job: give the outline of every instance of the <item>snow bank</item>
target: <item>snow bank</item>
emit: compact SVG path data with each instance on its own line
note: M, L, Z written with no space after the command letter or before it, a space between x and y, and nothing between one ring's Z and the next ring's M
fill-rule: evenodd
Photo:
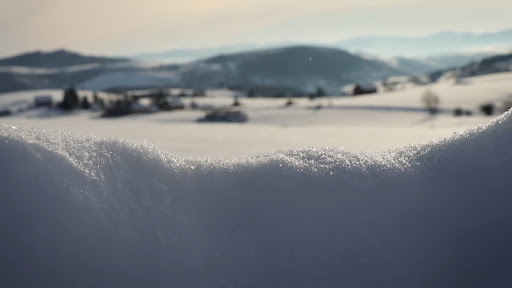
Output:
M380 154L358 153L336 149L314 149L278 152L254 158L220 162L216 161L183 159L145 144L101 139L0 125L0 287L509 287L512 283L510 273L512 266L512 198L510 186L510 164L512 160L512 116L509 112L487 125L437 142L395 150Z

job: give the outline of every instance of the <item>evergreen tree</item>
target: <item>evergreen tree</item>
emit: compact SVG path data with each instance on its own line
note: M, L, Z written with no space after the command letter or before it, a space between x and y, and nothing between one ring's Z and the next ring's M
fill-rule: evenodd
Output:
M85 95L82 99L81 105L80 106L82 107L80 108L85 110L90 109L90 105L91 106L87 97Z
M60 105L62 109L67 110L72 110L78 108L79 104L79 98L77 93L74 87L72 87L64 91L64 95L63 100Z

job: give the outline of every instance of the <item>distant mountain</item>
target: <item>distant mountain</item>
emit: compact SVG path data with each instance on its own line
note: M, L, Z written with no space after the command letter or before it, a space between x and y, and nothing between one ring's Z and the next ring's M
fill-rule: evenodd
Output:
M109 71L133 69L130 60L125 58L118 58L87 56L64 50L58 50L49 52L35 52L27 53L7 58L0 59L0 92L35 89L52 88L66 88L70 86L76 86L90 79Z
M411 75L411 73L379 61L365 59L339 49L309 46L292 46L288 47L251 51L217 56L186 64L156 66L138 65L134 62L118 63L110 58L100 58L78 57L82 62L72 61L53 63L32 61L30 65L48 66L52 67L82 63L104 60L110 64L74 66L70 68L24 68L5 66L0 66L0 91L5 91L46 88L65 88L72 85L80 88L96 90L142 88L156 88L174 86L184 86L194 88L201 88L225 86L241 89L276 89L282 91L313 92L320 87L330 93L338 94L341 86L353 83L369 83L392 76ZM18 59L29 59L37 54L32 54L21 58L9 58L9 65L28 63ZM61 53L38 53L51 56L50 59ZM123 62L123 58L113 58Z
M73 71L62 70L52 71L48 73L33 73L30 69L25 72L18 72L0 71L0 92L23 90L42 89L60 89L67 88L71 86L79 86L80 84L105 73L121 69L130 69L128 68L117 68L105 66L98 67L94 66L89 68Z
M437 69L437 66L430 63L421 59L417 59L401 57L395 57L390 65L399 69L414 75L423 75L429 72L431 72Z
M148 61L160 62L181 63L195 61L197 60L215 56L220 54L233 53L255 49L261 47L261 45L249 44L238 44L236 45L229 45L209 48L189 49L178 49L159 52L130 55L129 57L137 60Z
M356 54L356 55L368 60L372 60L381 62L387 65L398 69L412 75L424 75L427 73L435 71L440 69L440 67L428 61L421 59L410 58L400 57L382 57L374 55L361 53L363 54Z
M334 43L330 46L340 48L356 54L369 54L387 58L392 57L400 57L406 67L412 65L417 67L409 67L413 73L423 70L428 71L428 67L421 68L416 64L431 66L440 69L464 65L492 55L496 55L512 49L512 29L491 33L472 33L442 32L420 37L385 37L381 36L371 37L361 37L353 38ZM168 63L182 63L194 61L222 54L238 53L250 50L269 48L268 46L246 43L198 49L179 49L160 52L136 54L128 57L137 60ZM275 43L269 47L291 46L296 44L284 43L279 44ZM406 63L412 60L418 60L422 63Z
M476 63L469 64L458 69L460 72L460 76L464 77L482 75L495 73L512 71L512 54L507 54L505 55L500 55L486 58Z
M439 69L443 69L459 67L482 60L482 59L494 56L500 53L461 53L457 54L448 54L431 56L424 58L424 61Z
M458 77L469 77L490 74L494 73L507 72L512 71L512 53L509 54L499 55L486 58L480 61L463 66L458 68L441 70L428 74L433 81L437 81L439 78L448 73L452 75L456 75Z
M39 68L61 68L89 64L111 64L130 61L126 58L111 58L105 57L87 56L65 50L58 50L50 52L43 52L39 51L27 53L7 58L0 59L0 66L17 66Z
M475 52L484 51L489 52L512 48L512 29L490 33L471 33L443 32L421 37L381 37L383 36L353 38L341 41L337 44L345 49L353 52L368 53L384 56L423 57L427 57L432 55L449 54L458 54L462 52Z
M368 60L339 49L310 46L292 46L289 47L261 50L217 56L203 60L184 66L181 75L183 81L189 86L195 86L228 85L244 87L267 86L293 87L303 91L314 91L317 87L321 87L331 92L338 92L340 86L351 83L367 83L398 75L410 75L408 73L378 61Z

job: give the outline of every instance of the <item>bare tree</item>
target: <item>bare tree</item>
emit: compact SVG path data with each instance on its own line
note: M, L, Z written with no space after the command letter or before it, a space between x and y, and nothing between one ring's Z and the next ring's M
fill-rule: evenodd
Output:
M439 108L440 102L438 94L429 89L427 89L422 95L422 101L431 115L435 114L439 112Z

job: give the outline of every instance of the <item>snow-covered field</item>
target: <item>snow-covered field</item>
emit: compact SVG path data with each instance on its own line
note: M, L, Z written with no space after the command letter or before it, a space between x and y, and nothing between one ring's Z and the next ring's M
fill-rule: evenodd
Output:
M181 156L218 158L227 159L284 149L315 147L331 147L362 151L379 151L442 138L488 122L493 118L478 114L478 105L489 102L498 102L512 98L512 72L467 79L462 85L454 85L452 80L423 87L411 88L406 90L352 98L329 98L312 101L308 99L297 99L292 107L284 108L285 99L241 99L244 109L249 116L249 122L244 124L212 124L198 123L194 121L205 114L200 111L180 111L131 116L115 119L98 118L98 113L81 112L68 115L53 114L43 109L27 111L13 116L0 118L0 123L16 126L40 128L50 130L64 130L84 135L145 141ZM0 108L25 100L30 104L35 95L53 95L56 101L62 97L62 91L30 91L0 95ZM441 97L441 106L446 112L431 118L424 110L420 95L428 88L433 89ZM232 104L231 97L209 97L195 100L199 104L219 106ZM452 117L451 110L456 107L471 109L476 115L469 117ZM323 109L314 109L321 104ZM227 95L219 90L220 95ZM185 104L191 103L186 99Z

